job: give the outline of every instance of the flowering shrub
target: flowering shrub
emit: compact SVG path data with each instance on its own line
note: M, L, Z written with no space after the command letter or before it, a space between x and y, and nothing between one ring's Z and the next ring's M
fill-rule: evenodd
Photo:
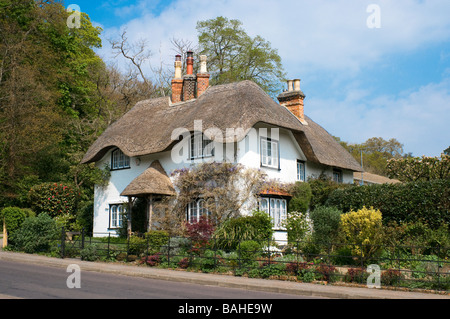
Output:
M51 218L64 216L67 218L74 217L79 193L70 185L59 183L43 183L33 187L30 189L28 198L33 210L38 214L43 213L47 213Z
M382 222L382 215L380 211L370 208L370 209L364 207L357 211L351 211L348 213L341 215L341 228L348 242L352 244L351 249L353 254L357 256L367 257L373 254L378 247L375 245L379 244Z

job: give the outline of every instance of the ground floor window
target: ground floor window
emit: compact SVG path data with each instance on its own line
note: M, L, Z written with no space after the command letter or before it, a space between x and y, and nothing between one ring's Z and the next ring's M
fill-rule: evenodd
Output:
M109 218L110 224L109 228L118 228L122 227L123 221L123 217L126 211L126 208L124 204L111 204L109 210Z
M342 183L343 181L342 175L342 171L340 170L335 170L337 169L333 170L333 181L335 181L337 183Z
M186 218L189 223L197 223L200 219L200 217L205 216L211 217L211 212L208 211L205 206L205 200L203 199L198 199L200 200L196 200L189 203L186 210Z
M286 199L279 198L261 197L260 200L260 210L266 212L272 219L274 229L284 229L283 224L287 217L287 203Z

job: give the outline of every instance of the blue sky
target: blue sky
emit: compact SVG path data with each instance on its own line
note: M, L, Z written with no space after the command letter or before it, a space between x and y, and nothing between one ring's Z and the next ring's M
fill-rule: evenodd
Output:
M170 39L174 37L196 42L197 36L195 26L197 21L211 19L221 15L231 19L239 19L247 33L253 36L260 35L267 40L277 49L289 78L300 78L302 91L306 94L305 113L331 133L350 143L361 143L371 137L395 138L404 144L404 152L412 152L414 156L438 156L450 143L450 0L318 0L314 1L300 0L137 0L132 1L118 0L66 0L66 5L76 4L91 17L92 21L103 28L103 48L97 52L106 61L121 65L123 61L114 59L107 39L117 37L125 27L130 41L146 40L153 55L148 64L155 66L162 61L170 67L173 63ZM373 17L374 12L368 9L370 5L376 5L379 10L379 28L369 28L367 21Z

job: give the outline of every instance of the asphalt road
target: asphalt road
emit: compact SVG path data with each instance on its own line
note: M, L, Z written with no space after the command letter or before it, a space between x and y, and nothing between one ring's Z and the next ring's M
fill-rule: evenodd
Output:
M241 289L202 285L128 276L85 271L80 271L80 288L68 288L67 281L72 272L67 272L65 268L28 264L1 260L0 265L0 298L50 299L257 299L311 299L312 297L274 293L253 291Z

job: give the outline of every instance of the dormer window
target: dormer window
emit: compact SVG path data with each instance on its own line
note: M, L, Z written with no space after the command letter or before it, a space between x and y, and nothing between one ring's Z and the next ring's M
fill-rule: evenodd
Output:
M207 138L201 132L197 132L193 134L192 133L190 144L190 158L193 159L208 157L210 157L214 155L214 146L213 141L212 141Z
M111 169L114 170L130 168L130 158L124 154L121 150L117 148L117 149L112 152L111 161Z

